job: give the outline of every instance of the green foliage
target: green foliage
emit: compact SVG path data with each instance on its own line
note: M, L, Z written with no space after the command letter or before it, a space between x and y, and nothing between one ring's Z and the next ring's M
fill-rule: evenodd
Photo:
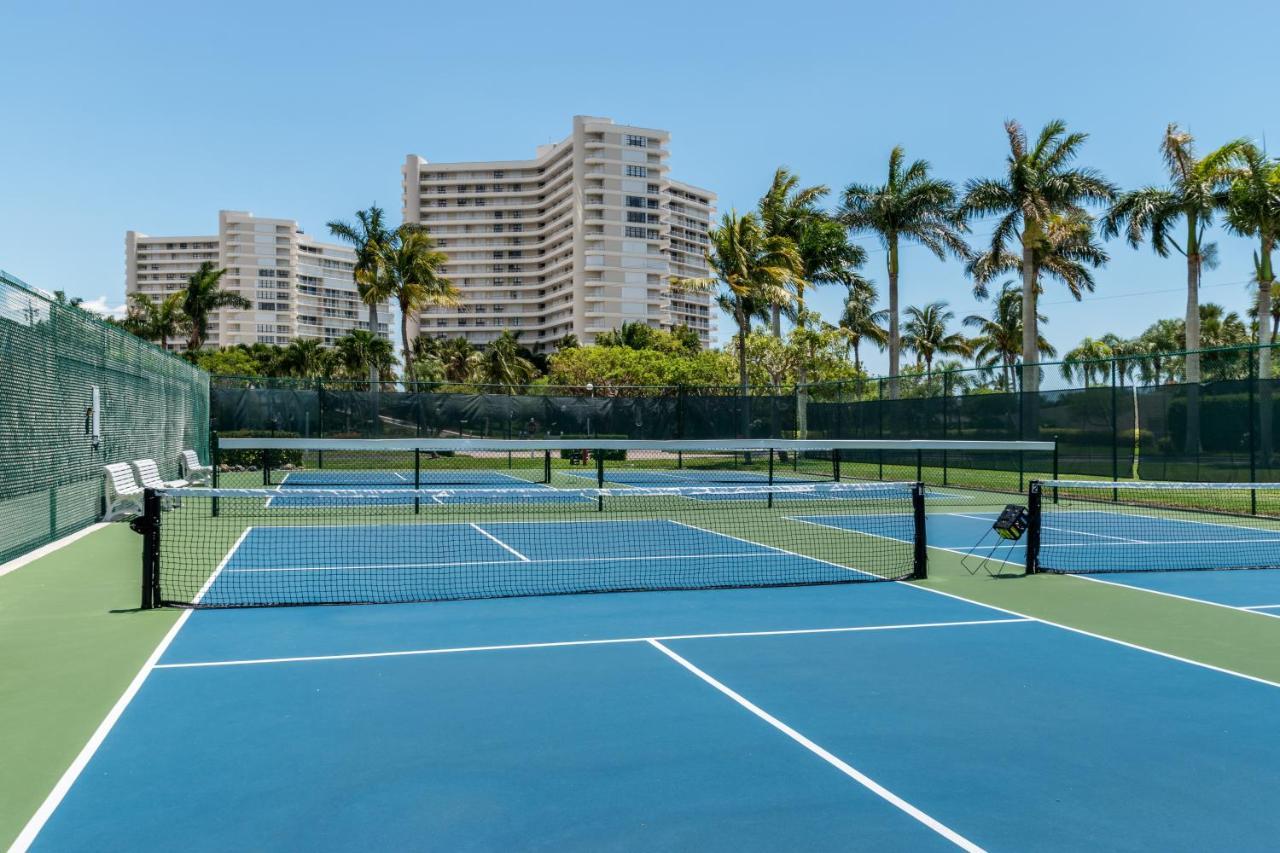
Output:
M211 374L227 376L268 376L275 375L273 370L265 369L261 361L248 351L248 347L240 346L215 350L201 350L193 354L194 362L197 366Z
M619 396L635 396L651 393L633 386L729 386L734 384L735 368L732 356L722 351L680 352L673 353L650 349L589 346L561 350L549 358L549 384L583 388L589 384L594 386L596 395Z

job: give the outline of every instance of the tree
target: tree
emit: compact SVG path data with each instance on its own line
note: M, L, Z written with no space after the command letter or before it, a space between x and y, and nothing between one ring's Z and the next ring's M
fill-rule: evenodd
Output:
M81 297L68 297L64 290L53 290L55 304L68 307L81 308L85 300Z
M949 255L962 259L970 258L970 250L961 235L969 230L957 205L957 194L953 184L930 176L930 164L924 160L916 160L904 168L905 151L898 145L890 153L886 183L879 186L852 183L847 186L837 216L844 226L854 233L874 233L887 251L889 313L888 346L889 351L890 397L898 396L896 378L900 370L899 289L899 250L902 241L913 242L923 246L943 261Z
M530 360L522 355L518 340L518 333L509 330L505 330L480 353L478 373L483 383L500 387L504 393L514 394L516 388L526 385L537 375L536 367Z
M340 220L332 220L325 224L332 235L350 244L355 251L356 261L353 270L353 281L362 299L368 307L368 324L370 333L378 335L377 307L391 295L380 283L377 274L381 247L392 240L392 231L387 227L384 211L374 203L369 209L356 211L356 222L352 223ZM378 378L376 366L369 365L369 381L375 386Z
M1270 158L1254 144L1244 144L1236 150L1237 171L1229 190L1226 220L1229 230L1236 234L1257 239L1259 248L1253 254L1257 292L1256 315L1259 319L1259 376L1270 380L1272 360L1270 346L1274 338L1272 292L1275 280L1272 253L1280 234L1280 160Z
M1017 390L1015 368L1022 352L1022 302L1020 286L1016 281L1005 281L995 301L990 318L975 314L968 315L962 323L966 326L977 329L978 334L971 342L977 363L989 367L999 365L1001 369L1003 389L1011 391ZM1038 335L1038 360L1056 355L1056 350L1043 335ZM1048 322L1046 315L1038 314L1037 320L1040 325Z
M376 383L378 379L389 381L394 378L392 370L396 362L393 344L386 338L364 329L355 329L337 340L335 344L335 353L339 365L347 376L354 379L366 375L372 374Z
M453 338L442 342L438 354L443 367L445 377L447 381L457 383L465 383L471 381L477 366L479 356L474 346L463 338Z
M157 341L161 347L167 349L169 340L179 335L188 329L190 321L182 310L183 293L179 291L158 300L152 298L149 294L138 292L130 294L131 303L124 324L128 330L148 340Z
M643 322L624 322L619 328L597 335L595 343L600 346L610 346L627 347L638 350L652 348L659 332Z
M258 361L244 347L231 347L223 349L213 349L197 351L190 354L197 366L211 374L223 376L253 377L264 375Z
M456 305L459 301L459 292L440 270L448 261L448 255L435 249L435 244L426 230L416 225L403 225L378 247L375 273L378 282L368 289L379 295L383 294L396 299L400 310L401 336L404 343L403 354L406 378L413 375L413 350L409 333L410 317L426 306Z
M720 226L712 229L709 235L710 250L706 258L715 278L672 279L672 287L681 290L708 291L723 283L725 290L719 303L732 313L739 330L736 344L741 395L747 397L749 385L747 359L745 345L751 318L762 306L789 303L792 297L794 283L803 277L803 263L793 242L782 237L768 235L757 216L751 213L740 215L732 210L723 216ZM743 405L741 434L746 436L749 426L749 413Z
M319 339L311 338L296 338L283 348L278 359L278 369L285 375L303 378L327 378L331 376L334 368L334 360L332 351L325 349Z
M1067 352L1060 367L1061 376L1069 381L1078 375L1082 379L1086 390L1091 386L1091 380L1106 381L1112 367L1113 352L1110 346L1103 341L1085 337L1078 346Z
M905 312L906 321L903 326L903 346L917 354L918 360L923 362L926 370L926 380L931 379L932 363L936 355L952 355L969 356L972 348L963 334L946 331L948 325L955 315L948 309L946 301L936 301L921 307L909 306Z
M576 335L572 333L568 333L554 342L554 349L558 352L570 349L578 348L580 344Z
M844 303L839 325L842 335L853 351L855 367L861 370L859 346L864 339L872 342L880 349L884 348L888 340L888 330L883 326L888 317L888 310L876 310L875 305L879 298L873 284L864 281L850 288Z
M970 264L971 272L983 281L1010 269L1015 256L1022 279L1022 351L1029 356L1037 351L1039 338L1037 298L1041 290L1042 271L1066 283L1077 300L1082 290L1094 287L1085 265L1100 266L1108 257L1091 239L1092 222L1083 205L1109 201L1117 190L1096 169L1071 167L1088 135L1067 132L1065 121L1055 120L1045 125L1031 147L1022 125L1010 119L1004 125L1009 147L1005 174L997 178L969 180L961 208L969 216L999 215L987 254L988 265ZM1030 357L1024 359L1022 390L1038 392L1040 368ZM1056 256L1065 263L1055 266L1050 260ZM1012 246L1015 238L1021 246L1016 254Z
M227 269L219 269L211 262L205 261L188 278L183 292L182 309L189 321L187 349L191 351L199 349L207 338L210 315L213 311L225 307L251 310L253 306L250 301L234 291L221 289L220 282Z

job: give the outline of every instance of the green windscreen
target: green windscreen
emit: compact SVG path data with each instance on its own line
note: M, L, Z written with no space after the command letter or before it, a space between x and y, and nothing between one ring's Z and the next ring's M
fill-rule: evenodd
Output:
M192 365L80 309L56 301L0 271L0 563L99 520L103 506L103 465L143 458L155 459L165 480L177 478L179 451L191 448L207 460L208 430L208 375ZM98 406L93 412L96 387Z

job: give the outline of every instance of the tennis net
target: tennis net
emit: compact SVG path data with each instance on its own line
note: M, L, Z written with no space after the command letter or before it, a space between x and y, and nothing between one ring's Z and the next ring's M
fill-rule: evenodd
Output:
M1028 566L1031 572L1088 573L1280 568L1280 483L1234 483L1059 481L1034 482L1029 491Z
M1055 443L1011 441L809 440L762 439L667 442L608 439L504 440L478 439L332 439L239 437L214 440L214 455L218 487L352 488L519 487L541 484L563 488L841 482L860 481L926 481L934 499L965 490L1025 493L1027 479L1052 477L1056 470Z
M563 489L549 487L512 489L179 489L148 492L145 515L134 524L144 536L143 606L178 605L208 607L402 602L599 592L805 585L906 579L925 576L924 490L915 483L834 483Z

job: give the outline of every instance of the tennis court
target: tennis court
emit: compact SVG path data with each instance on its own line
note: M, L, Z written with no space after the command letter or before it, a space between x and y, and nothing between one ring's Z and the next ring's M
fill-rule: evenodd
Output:
M513 599L402 606L190 611L51 816L33 849L167 849L176 832L196 848L393 846L438 849L851 849L1265 848L1273 842L1280 791L1271 783L1280 752L1271 724L1280 710L1277 687L1191 665L901 584Z

